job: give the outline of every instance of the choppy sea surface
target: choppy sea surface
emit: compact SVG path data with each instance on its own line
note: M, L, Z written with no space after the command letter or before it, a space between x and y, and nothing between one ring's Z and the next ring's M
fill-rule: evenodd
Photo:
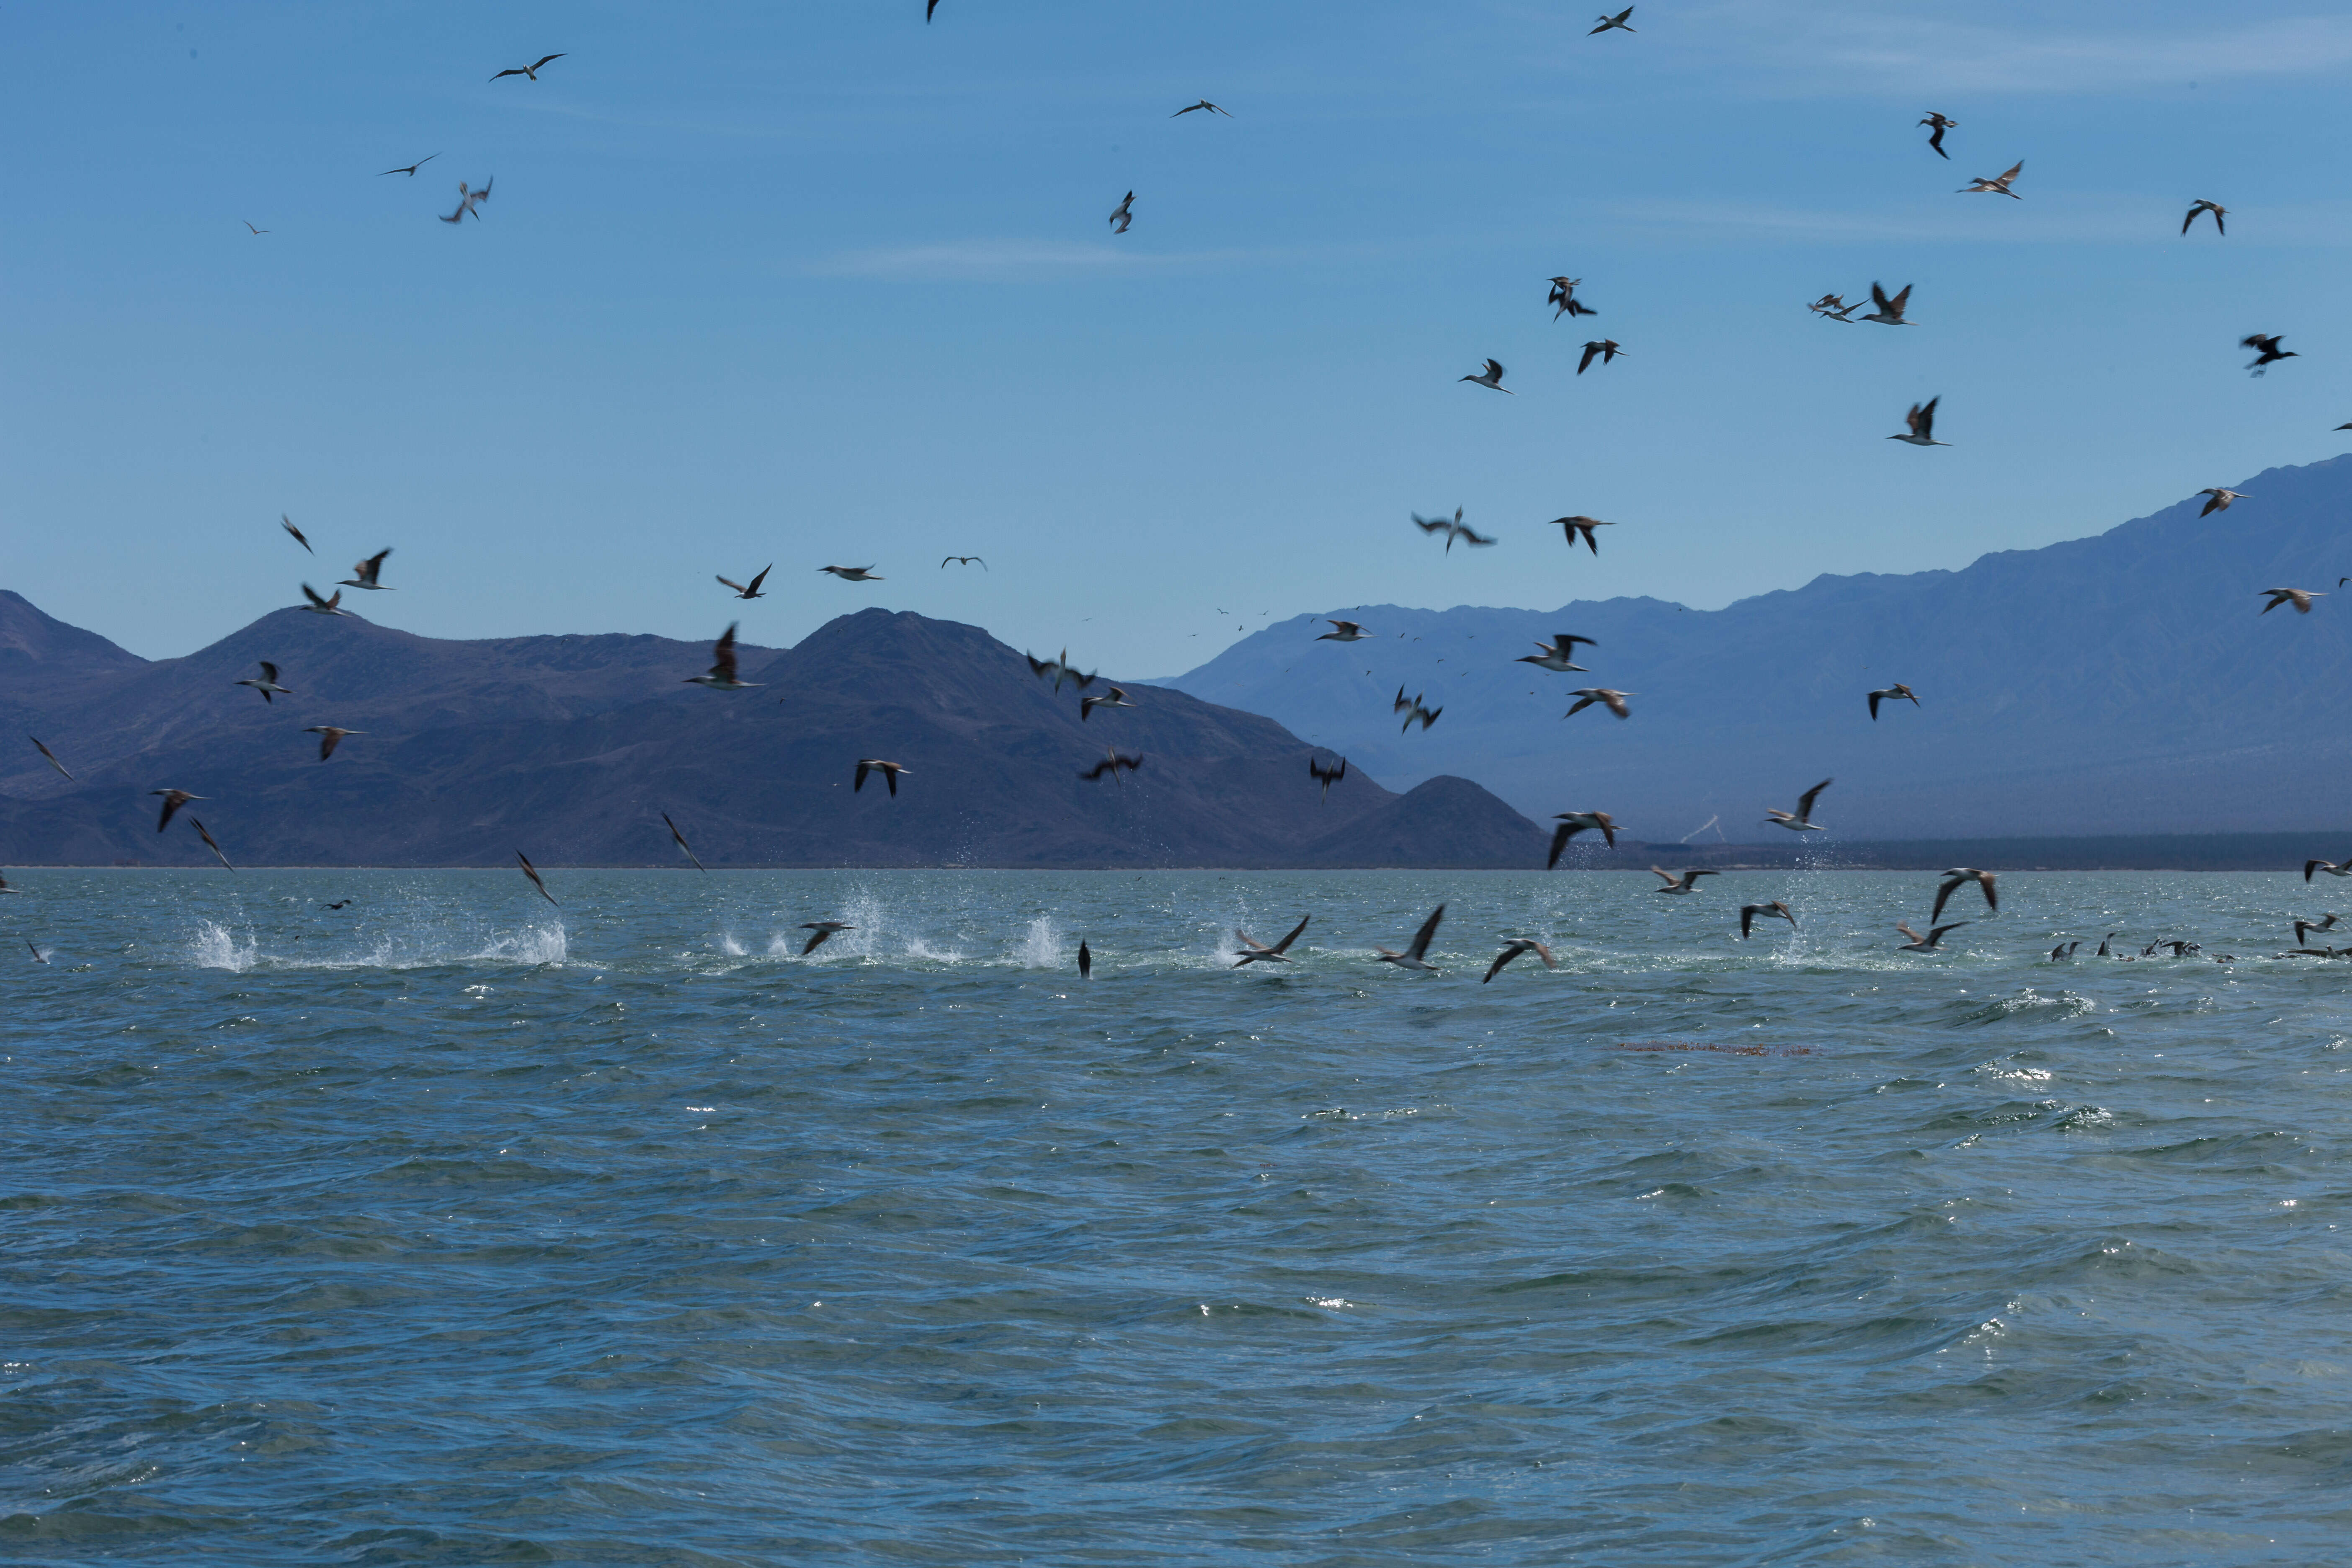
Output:
M2291 922L2352 896L2275 875L2009 874L1998 915L1963 888L1944 952L1897 952L1895 920L1922 928L1936 879L1913 873L1729 873L1679 899L1621 874L693 873L549 871L558 909L512 872L12 872L0 995L0 1560L14 1563L1174 1564L2315 1564L2352 1553L2352 963L2286 957ZM1268 942L1311 912L1290 966L1230 969L1236 924ZM1374 963L1444 900L1434 975ZM1548 941L1559 969L1528 957L1480 983L1502 936ZM1800 918L1738 940L1737 906L1777 897ZM803 959L803 921L856 926Z

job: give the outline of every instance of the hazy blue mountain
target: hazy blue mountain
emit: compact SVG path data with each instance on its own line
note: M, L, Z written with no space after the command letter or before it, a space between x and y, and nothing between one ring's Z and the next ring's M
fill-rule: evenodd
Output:
M2246 500L2203 519L2201 495L2094 537L1985 556L1961 571L1831 577L1704 613L1647 598L1572 603L1555 612L1362 605L1329 610L1381 635L1352 645L1312 640L1329 627L1306 616L1265 628L1170 684L1207 700L1265 713L1400 789L1440 772L1475 778L1531 816L1572 808L1610 810L1640 837L1672 841L1716 816L1732 840L1787 839L1760 819L1824 777L1836 779L1817 812L1837 839L2280 831L2351 825L2352 585L2338 595L2337 578L2352 574L2352 458L2241 480ZM1579 658L1588 675L1551 674L1513 660L1561 631L1597 638ZM1628 721L1592 707L1564 721L1571 687L1607 686L1633 692ZM1444 710L1435 727L1401 734L1391 704L1400 686ZM2261 613L2263 589L2281 585L2327 591L2310 614ZM1916 689L1921 706L1892 702L1873 723L1864 693L1899 682ZM1504 548L1563 548L1533 539Z
M130 663L58 685L41 671L0 669L0 693L77 773L69 784L20 742L0 773L0 861L210 864L190 829L155 833L152 789L177 786L206 798L193 808L240 864L499 864L521 847L542 864L681 864L661 820L667 811L709 865L1240 866L1327 865L1539 866L1541 831L1466 780L1434 781L1402 799L1357 772L1324 795L1307 773L1311 749L1273 721L1138 683L1127 687L1133 706L1081 718L1076 690L1036 679L1021 656L976 627L872 609L829 622L789 652L744 647L741 671L758 689L722 694L684 683L710 662L708 647L653 637L572 636L451 643L294 609L275 613L185 659ZM267 658L292 693L270 703L235 683ZM878 774L853 792L854 763L873 755L908 766L895 798ZM1113 744L1144 765L1114 780L1078 776ZM361 731L323 763L307 726L322 722ZM44 645L73 649L42 616Z

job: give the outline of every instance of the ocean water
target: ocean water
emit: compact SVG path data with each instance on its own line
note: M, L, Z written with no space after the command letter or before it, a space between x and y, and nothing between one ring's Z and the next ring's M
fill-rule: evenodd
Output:
M2352 963L2281 957L2292 921L2352 897L2284 875L2013 874L1938 955L1895 952L1892 921L1923 922L1935 879L1909 873L1729 873L1676 899L1628 874L581 873L552 869L553 908L513 872L12 872L11 958L0 957L0 1560L10 1563L1178 1564L2316 1564L2352 1553ZM1311 912L1294 965L1230 970L1234 924L1268 942ZM1433 976L1370 963L1445 900ZM2103 932L2200 942L2204 952L2126 963L2088 957ZM1504 934L1544 938L1559 958L1479 979ZM1736 906L1779 897L1803 922L1738 940ZM803 961L803 921L856 925Z

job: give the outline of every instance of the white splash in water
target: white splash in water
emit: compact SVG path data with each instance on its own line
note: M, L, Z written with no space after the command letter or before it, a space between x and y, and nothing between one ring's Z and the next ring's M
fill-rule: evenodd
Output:
M480 951L469 955L472 960L534 964L561 965L568 960L568 935L561 923L551 926L532 925L516 933L493 938Z
M200 967L221 969L241 973L251 968L257 957L257 942L250 937L241 941L218 922L207 921L200 925L190 943L189 955L191 962Z
M1064 966L1064 934L1057 921L1050 915L1039 915L1030 921L1023 938L1013 950L1013 961L1022 967L1036 969L1056 969Z
M733 957L745 956L747 951L740 942L730 932L720 933L716 945L719 952L725 956Z

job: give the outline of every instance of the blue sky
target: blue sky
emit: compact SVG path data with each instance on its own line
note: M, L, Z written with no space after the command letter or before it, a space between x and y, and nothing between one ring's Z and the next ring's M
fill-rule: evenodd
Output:
M2352 16L2292 4L1862 5L1826 0L1643 0L1628 34L1586 35L1595 5L943 0L814 5L89 5L0 12L11 225L0 240L2 585L150 657L188 652L393 545L376 617L436 637L617 630L707 637L741 610L745 638L777 646L868 603L955 617L1132 676L1184 670L1270 618L1349 603L1524 605L1642 593L1706 607L1833 571L1908 572L2098 531L2198 489L2347 449L2352 212L2335 135ZM1909 330L1817 321L1807 300L1916 284ZM1407 517L1459 507L1500 546L1441 554ZM1887 442L1910 401L1941 394L1943 450ZM1613 521L1598 561L1537 527L1567 511ZM2274 331L2305 356L2253 380L2238 338ZM1544 279L1566 271L1601 316L1552 322ZM773 563L770 599L739 607L710 579ZM482 222L449 226L457 182L496 175ZM2230 237L2177 232L2195 196L2230 206ZM2021 202L1955 192L2022 157ZM1578 378L1577 344L1601 334L1630 356ZM1457 382L1488 354L1508 366L1511 398ZM1960 121L1939 161L1913 123L1931 107ZM875 563L884 584L845 585L815 571ZM489 73L562 50L537 84ZM313 563L277 531L282 510L320 546ZM1135 227L1112 237L1105 216L1133 188ZM1234 118L1170 114L1205 95ZM438 152L415 179L375 171Z

